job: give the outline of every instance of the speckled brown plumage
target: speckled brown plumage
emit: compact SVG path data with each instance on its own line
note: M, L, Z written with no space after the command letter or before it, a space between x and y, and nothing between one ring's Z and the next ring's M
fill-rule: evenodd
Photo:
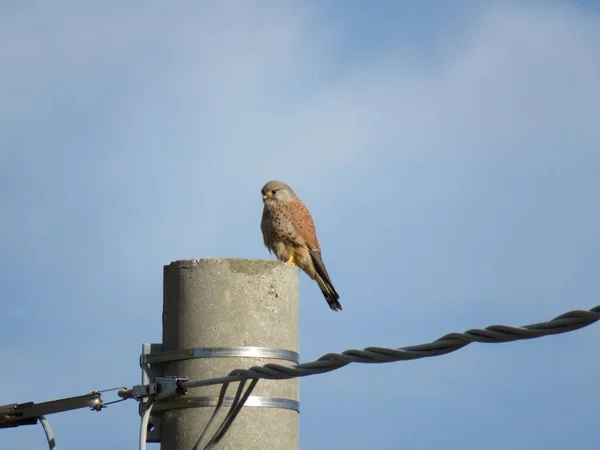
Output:
M316 281L329 305L332 310L337 311L342 309L339 299L339 295L333 286L322 259L321 251L312 217L308 209L289 186L279 181L269 181L262 190L264 205L261 226L265 246L276 255L279 260L294 263L299 267L312 279Z

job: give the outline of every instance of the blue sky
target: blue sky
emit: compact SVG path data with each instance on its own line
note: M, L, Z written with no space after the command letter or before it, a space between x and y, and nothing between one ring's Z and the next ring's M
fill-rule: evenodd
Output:
M161 341L162 266L173 260L195 257L270 258L260 237L261 187L270 178L288 181L313 212L328 269L341 296L344 313L331 313L313 282L301 275L301 360L308 361L329 352L375 345L393 347L429 342L446 333L495 324L519 325L546 320L572 309L588 309L598 304L600 157L600 9L595 2L426 2L307 2L233 0L226 2L181 2L175 7L163 2L4 2L0 7L0 152L0 284L5 306L0 322L1 403L49 400L105 388L139 383L138 357L142 343ZM301 444L303 449L413 449L596 448L600 329L595 325L569 334L505 345L472 345L449 356L396 364L353 366L301 381ZM49 416L60 449L136 449L139 418L132 400L96 413L83 410ZM0 430L0 448L45 448L39 426Z

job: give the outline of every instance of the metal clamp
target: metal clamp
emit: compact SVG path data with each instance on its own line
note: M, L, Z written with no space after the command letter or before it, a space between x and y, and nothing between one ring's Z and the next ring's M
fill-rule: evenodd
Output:
M165 363L202 358L215 358L238 357L274 359L298 363L300 358L298 353L290 350L264 347L206 347L167 351L163 351L163 346L159 343L143 343L140 365L142 369L142 385L132 387L131 395L140 401L139 410L140 416L153 404L149 420L146 441L151 442L160 442L162 417L165 410L169 409L216 406L218 397L181 397L188 393L180 387L180 383L187 380L181 377L163 377L163 367ZM246 404L250 406L281 408L299 411L299 402L288 399L250 396ZM231 405L233 398L226 397L224 405Z
M216 407L218 403L218 396L198 396L196 397L180 397L173 400L166 404L155 404L153 408L153 412L157 412L174 409L205 407ZM250 407L261 407L285 409L299 412L299 402L295 400L284 398L253 396L249 396L244 405ZM226 396L223 402L223 406L231 406L234 400L234 396Z
M132 388L132 396L137 399L152 397L153 401L166 401L179 396L187 394L187 389L181 387L181 383L188 380L186 377L156 377L153 383L142 385L137 385Z
M149 364L155 364L192 359L203 358L238 357L263 358L285 360L297 363L299 362L299 354L291 350L262 347L216 347L212 348L195 348L178 350L143 353L140 357L140 365ZM161 344L149 344L152 346Z

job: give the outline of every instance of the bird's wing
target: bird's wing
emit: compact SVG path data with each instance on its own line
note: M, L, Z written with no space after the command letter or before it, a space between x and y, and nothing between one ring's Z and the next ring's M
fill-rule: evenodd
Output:
M299 199L296 198L289 201L285 212L293 226L298 236L307 244L308 248L320 252L320 246L318 241L314 224L312 217L308 209Z
M321 251L312 217L307 207L298 199L294 199L289 202L286 212L290 221L295 229L296 233L304 242L308 249L314 268L315 274L315 278L331 309L336 310L341 310L342 306L338 301L340 297L336 291L326 269L321 255Z
M266 206L263 211L260 228L263 236L263 241L270 254L272 251L272 247L271 249L273 239L272 214L270 210Z

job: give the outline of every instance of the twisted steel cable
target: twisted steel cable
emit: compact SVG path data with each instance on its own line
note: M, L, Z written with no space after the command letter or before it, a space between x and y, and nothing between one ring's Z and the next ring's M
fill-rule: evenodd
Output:
M248 369L237 369L230 372L228 376L203 380L193 380L182 383L182 388L191 388L254 379L287 379L318 374L335 370L352 363L383 363L424 358L447 354L463 348L473 342L492 343L508 342L564 333L585 327L600 320L600 304L588 311L576 310L565 313L549 321L518 327L502 325L495 325L482 329L471 329L461 333L449 333L432 342L424 344L398 348L368 347L362 350L354 349L347 350L341 353L327 353L315 361L288 366L276 364L268 364L261 366L254 366Z

